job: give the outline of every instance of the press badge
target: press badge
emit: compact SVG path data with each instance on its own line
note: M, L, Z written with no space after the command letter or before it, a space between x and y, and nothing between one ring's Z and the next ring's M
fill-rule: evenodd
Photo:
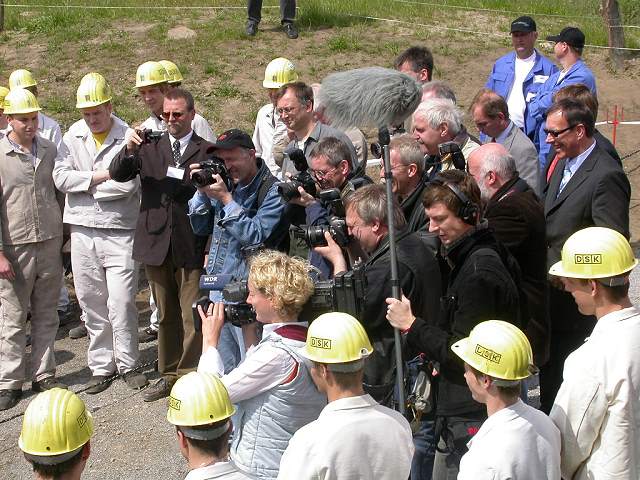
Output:
M167 171L166 176L169 177L181 180L184 178L184 174L185 170L182 168L180 168L169 166Z
M549 76L545 75L534 75L533 79L533 83L544 83L548 80Z

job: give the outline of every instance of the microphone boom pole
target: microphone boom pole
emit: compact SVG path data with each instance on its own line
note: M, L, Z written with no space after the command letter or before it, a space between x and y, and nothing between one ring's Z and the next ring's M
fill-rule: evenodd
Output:
M387 127L380 127L378 131L378 139L382 148L386 194L389 244L391 277L392 296L397 300L401 300L401 290L399 280L398 265L396 247L396 234L394 222L394 212L392 182L393 175L391 170L389 144L390 142L390 135ZM406 407L404 387L404 374L402 348L402 343L399 329L394 328L394 337L396 372L396 386L398 394L398 411L404 415L406 411Z

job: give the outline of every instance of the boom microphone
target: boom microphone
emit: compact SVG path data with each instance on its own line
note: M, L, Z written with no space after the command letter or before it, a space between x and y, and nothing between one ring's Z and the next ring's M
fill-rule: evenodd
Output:
M419 83L410 77L397 71L380 67L369 67L331 74L324 79L317 99L324 108L323 114L330 120L332 126L339 129L344 129L352 127L368 126L383 127L400 124L414 112L421 100L422 91Z

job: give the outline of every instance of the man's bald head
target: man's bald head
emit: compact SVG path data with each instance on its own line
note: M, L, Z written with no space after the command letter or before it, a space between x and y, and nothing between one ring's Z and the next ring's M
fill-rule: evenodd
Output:
M488 201L503 185L517 176L516 164L514 159L503 145L496 143L489 143L482 146L471 153L467 160L468 170L478 184L480 188L483 201Z

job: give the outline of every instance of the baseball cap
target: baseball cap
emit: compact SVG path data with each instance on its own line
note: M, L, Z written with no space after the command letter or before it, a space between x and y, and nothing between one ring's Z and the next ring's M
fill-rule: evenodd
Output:
M236 129L230 129L219 135L215 144L214 147L220 149L232 149L237 147L241 147L249 149L255 149L255 147L250 136L242 130Z
M579 29L575 27L565 27L560 33L559 35L555 35L547 36L547 41L552 41L556 43L563 42L572 47L580 49L584 47L585 43L585 37L583 32Z
M519 17L511 23L511 33L518 32L532 32L536 31L536 23L530 16L526 16Z

